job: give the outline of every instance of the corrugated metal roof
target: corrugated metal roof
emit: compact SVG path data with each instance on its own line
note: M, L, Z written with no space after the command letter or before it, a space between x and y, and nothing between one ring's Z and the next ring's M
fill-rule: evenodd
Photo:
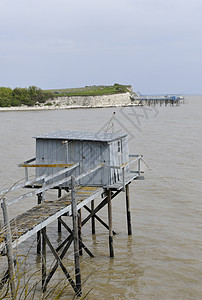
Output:
M76 140L81 140L98 141L109 142L123 137L127 135L126 133L117 133L97 132L88 132L68 131L64 131L58 130L58 131L47 133L41 134L33 137L36 139L57 139Z

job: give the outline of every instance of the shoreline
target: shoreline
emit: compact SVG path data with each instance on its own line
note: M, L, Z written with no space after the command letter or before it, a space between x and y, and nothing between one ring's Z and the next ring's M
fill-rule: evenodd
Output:
M139 106L135 103L130 103L132 104L120 105L109 105L91 106L93 105L88 106L76 105L78 106L72 105L73 106L69 105L53 106L44 106L46 105L40 106L36 106L30 107L26 106L14 107L0 107L0 112L4 112L19 111L37 111L50 110L54 110L73 109L88 109L93 108L91 109L100 108L112 108L112 107L116 108L120 107L124 107Z

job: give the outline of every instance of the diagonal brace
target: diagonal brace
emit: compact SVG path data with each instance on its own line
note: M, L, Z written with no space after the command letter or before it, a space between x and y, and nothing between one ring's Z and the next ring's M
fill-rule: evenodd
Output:
M57 260L54 266L46 278L44 285L44 290L45 290L48 284L55 272L57 268L59 263L58 264L58 260ZM71 244L73 240L73 236L71 234L68 238L68 242L60 255L60 257L61 261L64 257L67 251L71 245ZM57 253L59 251L58 249L60 246L57 248L56 249Z
M92 216L93 216L108 203L107 198L106 196L103 201L87 216L82 222L82 226L86 224ZM111 200L118 195L121 191L122 190L119 190L111 196Z
M94 215L94 216L103 226L109 230L109 226L99 217L95 214ZM84 207L87 211L91 213L92 211L88 206L84 205ZM116 233L117 232L113 231L113 235L116 235Z
M77 287L75 283L71 277L70 276L61 259L57 252L55 250L47 236L47 235L43 230L43 233L42 233L51 251L58 262L58 263L60 266L63 272L71 285L75 292L75 293L79 292Z
M90 250L86 247L84 243L80 240L82 248L83 248L90 257L94 257L94 256ZM69 233L73 235L73 232L69 227L62 219L62 217L60 221L62 225L66 228Z

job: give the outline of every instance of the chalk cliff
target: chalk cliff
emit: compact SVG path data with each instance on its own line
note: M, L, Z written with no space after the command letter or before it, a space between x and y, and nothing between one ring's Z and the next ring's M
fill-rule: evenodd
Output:
M79 96L63 97L59 97L47 102L50 102L57 106L84 107L97 107L118 106L126 106L131 104L130 94L128 91L127 93L119 94L108 95L96 96Z

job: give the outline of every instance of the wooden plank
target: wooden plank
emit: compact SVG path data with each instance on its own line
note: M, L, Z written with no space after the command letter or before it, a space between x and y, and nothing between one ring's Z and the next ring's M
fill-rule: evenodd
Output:
M128 174L126 174L125 179L125 185L129 184L131 182L136 179L139 179L139 177L137 173L133 173L131 172ZM115 190L119 190L123 189L123 182L121 181L119 181L115 183L114 184L105 186L106 189L114 190L117 191Z
M19 233L18 239L13 240L12 247L14 248L21 243L26 240L34 234L35 234L43 228L47 226L54 221L58 219L58 218L66 213L69 215L71 214L71 209L70 193L68 193L64 199L52 201L45 201L44 203L34 207L28 211L28 219L30 214L32 217L31 221L35 222L34 217L38 223L32 228L30 230L26 224L26 233ZM81 189L87 190L88 188L90 195L88 196L84 196L79 204L77 204L77 211L82 207L88 203L93 199L101 195L104 190L99 187L98 188L92 187L80 187L76 190L83 190ZM0 244L0 251L4 250L5 244L3 240ZM42 213L44 209L44 218L42 215L41 219L36 215ZM19 218L22 218L22 222L23 224L23 219L26 213L20 216ZM66 203L69 201L68 206ZM35 212L35 214L32 213ZM20 227L19 230L20 232Z
M34 167L36 168L41 167L45 168L43 167L48 168L57 168L59 167L64 168L68 168L74 165L75 164L67 164L61 163L63 164L30 164L32 165L28 164L23 164L19 166L22 167Z

